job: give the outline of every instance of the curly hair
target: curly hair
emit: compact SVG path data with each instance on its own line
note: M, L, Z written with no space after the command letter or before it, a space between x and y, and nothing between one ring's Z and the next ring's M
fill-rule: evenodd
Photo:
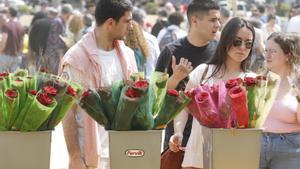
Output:
M142 29L137 22L133 21L132 22L132 27L129 29L124 41L127 46L133 49L137 49L141 50L142 53L145 59L148 58L149 54L149 47L145 38L143 34L143 30Z
M275 43L277 43L285 54L289 54L290 55L289 62L288 62L292 69L293 71L296 65L298 68L300 65L300 35L296 33L288 33L278 32L274 32L269 36L267 40L273 39Z

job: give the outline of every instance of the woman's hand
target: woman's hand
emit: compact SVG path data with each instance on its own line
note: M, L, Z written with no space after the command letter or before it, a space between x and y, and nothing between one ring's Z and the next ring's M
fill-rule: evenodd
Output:
M183 136L181 133L177 133L173 135L172 135L169 141L169 149L174 152L177 152L181 150L185 150L183 149L185 148L181 147Z

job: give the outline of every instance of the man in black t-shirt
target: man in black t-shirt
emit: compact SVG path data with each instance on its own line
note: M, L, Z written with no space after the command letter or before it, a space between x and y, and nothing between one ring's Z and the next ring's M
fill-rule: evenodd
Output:
M187 37L178 40L168 45L162 50L157 62L156 67L156 71L160 71L162 72L167 71L170 76L168 83L168 89L173 88L180 90L184 90L185 86L188 81L188 73L191 71L181 72L180 76L173 74L173 71L179 71L175 69L183 69L179 65L184 65L190 68L190 64L194 69L199 65L208 61L213 54L215 50L217 45L217 41L213 39L215 39L217 33L220 26L219 20L220 16L219 9L218 5L212 0L193 0L187 8L187 16L190 28ZM190 134L192 123L192 117L190 116L183 134L182 146L185 147ZM169 139L174 133L173 122L168 124L165 132L164 149L168 148ZM177 66L174 66L176 61Z

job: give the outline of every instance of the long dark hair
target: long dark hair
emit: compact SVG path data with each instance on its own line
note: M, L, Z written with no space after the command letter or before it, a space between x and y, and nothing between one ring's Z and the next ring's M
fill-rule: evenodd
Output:
M208 63L208 64L212 64L216 66L213 72L210 77L214 76L220 72L222 67L226 68L225 61L226 63L227 55L228 51L233 44L234 39L235 40L237 33L241 28L245 27L251 31L253 36L252 42L254 42L255 38L255 31L252 25L251 25L245 20L241 18L237 17L235 17L230 20L225 26L222 31L219 43L215 52L215 53ZM241 62L241 68L244 72L245 71L247 70L247 66L250 59L251 58L253 46L252 45L252 49L251 49L247 58ZM223 76L224 74L226 72L223 72Z

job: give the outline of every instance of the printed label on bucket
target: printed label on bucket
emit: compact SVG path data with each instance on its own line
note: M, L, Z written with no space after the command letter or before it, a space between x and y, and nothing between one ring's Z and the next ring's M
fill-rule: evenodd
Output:
M128 157L132 158L143 157L145 153L144 150L138 149L129 149L125 151L125 155Z

